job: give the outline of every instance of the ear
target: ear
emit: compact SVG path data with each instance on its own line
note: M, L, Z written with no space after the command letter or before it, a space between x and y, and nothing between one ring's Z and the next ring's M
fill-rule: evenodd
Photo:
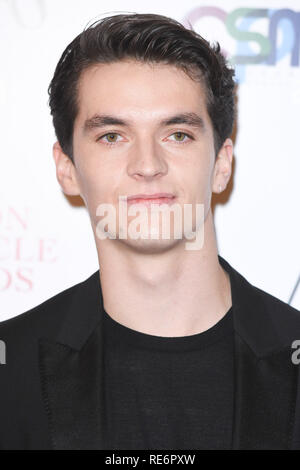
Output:
M212 183L212 191L218 193L222 192L226 187L231 176L232 170L233 148L233 143L231 139L227 138L224 142L217 156L214 168Z
M70 158L63 151L58 141L53 144L53 157L55 162L56 168L56 176L59 183L63 191L67 195L80 195L80 190L76 175L76 170L74 165Z

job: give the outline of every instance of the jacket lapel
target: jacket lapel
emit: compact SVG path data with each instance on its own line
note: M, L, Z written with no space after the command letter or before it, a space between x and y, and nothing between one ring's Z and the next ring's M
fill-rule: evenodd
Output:
M99 271L82 283L65 305L66 313L65 319L55 339L39 338L39 363L42 395L48 419L50 435L53 449L65 450L70 449L104 449L104 436L101 424L104 414L104 398L102 394L103 356L102 325L101 318L102 298L100 289Z
M292 438L295 408L297 370L291 362L290 351L285 350L261 359L257 358L241 338L236 334L235 339L235 361L236 367L235 404L233 434L232 449L288 449L292 447Z
M291 322L294 317L288 316L288 322L284 321L284 314L279 300L264 293L259 289L252 285L239 273L232 268L223 258L219 256L220 265L226 269L230 276L235 336L234 334L235 358L235 387L232 449L289 449L293 447L295 408L297 393L297 381L299 373L299 368L291 362L292 351L291 347L292 341L297 337L296 328L299 332L299 317L295 319L295 330Z
M102 388L100 381L102 366L102 356L100 334L100 329L98 326L81 351L75 350L64 344L47 342L45 339L40 341L40 362L42 381L42 391L49 422L52 445L54 449L101 449L103 438L101 432L100 417L103 416L101 393Z
M294 329L290 318L286 327L277 298L272 304L265 301L259 289L253 286L226 261L219 255L219 261L230 277L235 335L235 389L232 445L232 449L277 449L300 448L300 424L295 417L296 399L300 389L296 386L300 381L299 368L291 362L291 344L294 339L300 338L299 319L295 317ZM39 359L42 393L49 424L52 445L54 449L105 449L105 437L102 426L105 415L103 389L102 385L104 365L102 326L103 300L98 269L90 278L80 284L72 296L66 298L64 322L55 338L39 338ZM300 409L300 402L296 406Z

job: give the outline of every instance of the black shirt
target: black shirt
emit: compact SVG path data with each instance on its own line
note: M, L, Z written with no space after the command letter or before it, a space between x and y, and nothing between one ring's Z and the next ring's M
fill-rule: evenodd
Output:
M129 328L117 322L104 312L104 407L103 425L106 438L106 448L111 450L168 449L231 449L233 415L234 345L232 307L214 326L203 332L189 336L177 337L163 337L145 334Z

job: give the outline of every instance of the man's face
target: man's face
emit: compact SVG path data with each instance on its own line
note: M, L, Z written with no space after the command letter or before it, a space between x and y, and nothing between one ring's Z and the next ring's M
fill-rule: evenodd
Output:
M182 71L173 66L162 64L149 65L131 60L107 64L96 65L84 71L81 77L78 96L79 100L79 111L74 124L73 144L76 180L82 197L89 212L94 232L100 218L96 213L99 204L108 203L116 207L117 221L117 235L120 229L118 218L119 196L130 196L138 194L171 193L176 197L172 200L183 208L183 204L204 204L204 216L206 216L210 205L215 158L213 130L206 108L204 91L200 83L195 82ZM161 240L146 239L133 240L129 238L118 241L142 250L154 250L167 249L183 240ZM184 123L162 124L161 121L183 114L196 115L200 118L198 124ZM125 124L109 124L99 127L99 119L90 120L97 114L114 117L127 123ZM134 218L128 216L128 222ZM152 227L152 231L158 228Z

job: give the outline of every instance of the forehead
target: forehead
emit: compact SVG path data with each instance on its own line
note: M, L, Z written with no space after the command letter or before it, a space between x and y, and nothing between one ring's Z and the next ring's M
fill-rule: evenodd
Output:
M98 112L107 113L130 113L132 118L141 119L146 116L154 118L161 116L165 113L185 111L196 112L202 111L203 119L207 118L204 87L199 81L194 81L182 70L175 66L166 64L152 64L139 62L132 60L128 60L107 64L96 64L83 71L78 84L78 97L79 112L77 118L78 122L84 120Z

